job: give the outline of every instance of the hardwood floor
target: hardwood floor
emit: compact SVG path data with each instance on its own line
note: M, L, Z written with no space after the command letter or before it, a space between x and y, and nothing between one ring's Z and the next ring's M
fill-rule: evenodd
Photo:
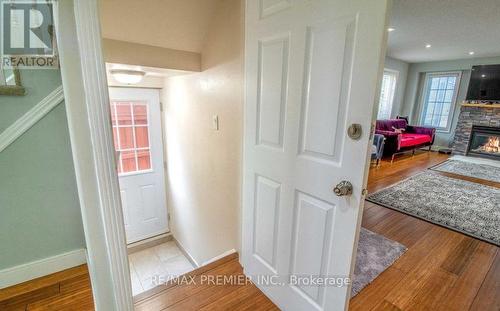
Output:
M237 255L235 254L226 257L218 261L188 273L186 279L180 279L178 282L159 287L152 290L136 296L134 300L137 311L164 310L275 310L279 310L265 295L252 284L234 285L230 284L222 285L216 285L213 278L217 276L233 277L233 280L238 280L238 278L243 276L242 268L239 263ZM196 284L191 284L191 280ZM213 281L209 281L211 277Z
M408 246L408 251L389 268L351 300L350 310L500 310L500 253L498 247L462 234L374 204L366 201L362 224L366 228ZM422 152L413 157L401 157L392 164L383 160L379 168L371 167L368 186L369 192L374 192L446 160L448 156L435 153ZM447 174L451 177L474 181L498 187L499 184Z
M0 290L0 310L5 311L36 310L49 310L53 311L66 310L70 310L89 311L94 310L90 279L86 264L66 270Z
M351 300L350 310L500 310L500 253L498 247L404 214L366 202L362 225L368 229L408 246L408 251L389 268ZM138 311L149 310L277 310L276 306L252 284L216 286L206 280L216 275L231 276L242 276L242 269L235 254L188 273L184 282L173 283L152 289L135 297L134 302ZM0 290L0 310L93 310L90 282L86 266L81 266L7 289ZM371 193L446 160L447 156L435 153L422 152L414 156L400 156L392 165L384 160L379 168L371 167L368 188ZM191 277L198 285L190 284Z

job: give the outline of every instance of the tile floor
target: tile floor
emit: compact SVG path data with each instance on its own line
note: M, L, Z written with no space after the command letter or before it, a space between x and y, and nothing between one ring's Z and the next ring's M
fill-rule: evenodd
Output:
M173 241L171 241L137 252L129 255L129 261L133 295L139 294L158 285L158 281L165 282L170 278L178 276L193 270L195 268Z

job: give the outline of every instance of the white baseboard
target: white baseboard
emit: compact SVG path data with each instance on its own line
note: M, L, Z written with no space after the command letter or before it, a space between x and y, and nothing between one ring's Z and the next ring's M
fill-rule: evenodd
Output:
M189 254L183 246L174 236L173 239L176 244L181 251L191 263L192 264L196 267L194 268L199 268L200 266L198 263L191 254Z
M223 253L208 260L204 262L203 262L201 266L204 266L209 264L218 260L234 253L236 253L236 251L234 248Z
M46 258L6 269L0 270L0 289L14 285L40 277L74 267L83 264L87 262L86 249L78 249L69 252Z

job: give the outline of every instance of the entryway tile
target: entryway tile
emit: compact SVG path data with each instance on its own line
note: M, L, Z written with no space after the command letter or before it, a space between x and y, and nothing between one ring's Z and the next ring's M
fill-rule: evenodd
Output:
M159 282L164 282L193 270L195 268L173 241L171 241L158 245L129 255L130 268L133 296L159 285Z

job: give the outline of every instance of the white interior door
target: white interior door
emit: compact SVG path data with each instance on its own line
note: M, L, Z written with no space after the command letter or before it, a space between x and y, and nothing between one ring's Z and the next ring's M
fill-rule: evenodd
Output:
M117 154L117 164L127 243L131 243L167 232L168 226L165 185L161 117L159 95L159 90L132 88L109 88L114 141Z
M353 267L353 259L364 197L362 191L366 183L371 121L385 45L385 25L387 0L248 0L246 4L246 81L243 222L243 253L242 262L246 274L253 276L272 276L270 285L257 285L283 310L345 310L349 296L350 286L320 286L300 284L292 276L304 276L303 283L311 279L328 282L341 281L332 277L349 277ZM353 185L352 195L337 196L332 189L344 179ZM350 124L361 124L363 133L357 141L346 134ZM284 283L276 286L276 280Z

